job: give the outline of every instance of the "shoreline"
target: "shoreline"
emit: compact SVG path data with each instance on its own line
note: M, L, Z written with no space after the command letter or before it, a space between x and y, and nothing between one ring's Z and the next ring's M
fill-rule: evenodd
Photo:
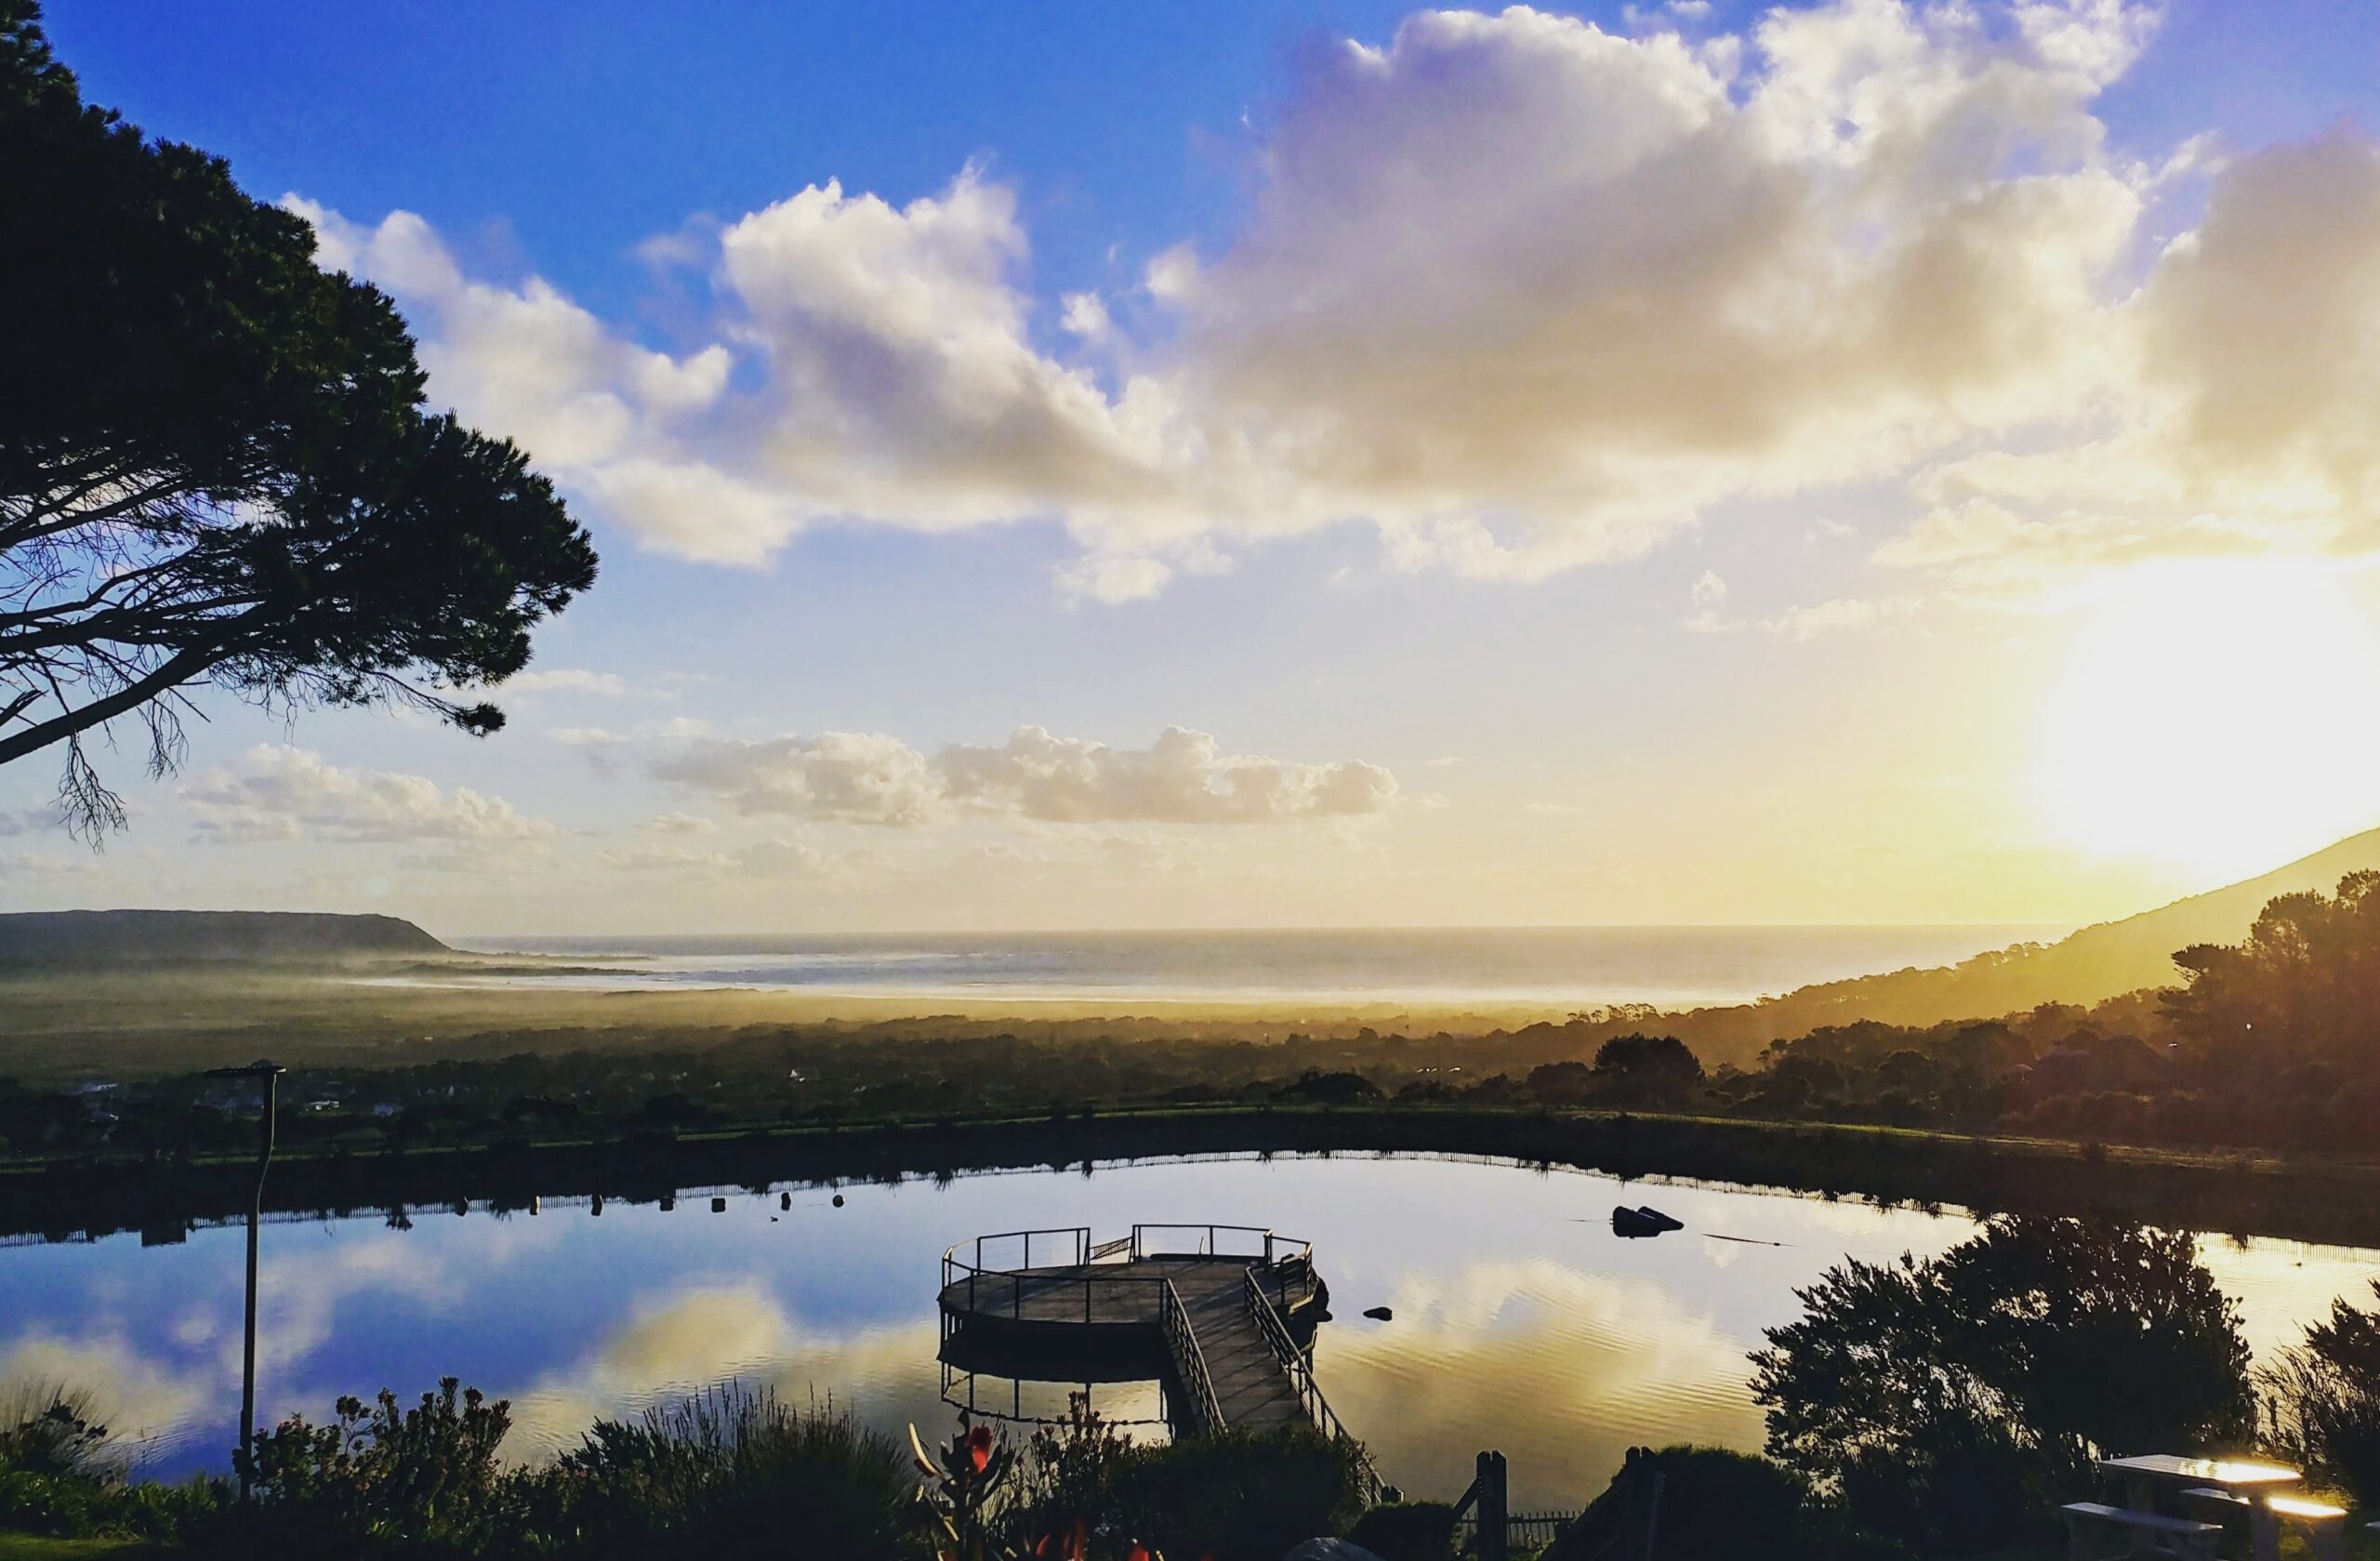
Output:
M1568 1167L1628 1179L1666 1178L1994 1212L2085 1214L2175 1228L2380 1248L2380 1161L2304 1154L2207 1153L1852 1125L1605 1112L1392 1107L1185 1107L734 1131L696 1135L544 1140L492 1147L276 1156L263 1201L269 1217L329 1218L468 1203L497 1213L528 1210L536 1198L594 1196L637 1204L691 1189L869 1181L985 1170L1217 1154L1461 1154ZM184 1163L98 1159L0 1165L0 1240L87 1241L138 1232L145 1244L175 1244L195 1227L244 1217L254 1191L253 1158L222 1155Z

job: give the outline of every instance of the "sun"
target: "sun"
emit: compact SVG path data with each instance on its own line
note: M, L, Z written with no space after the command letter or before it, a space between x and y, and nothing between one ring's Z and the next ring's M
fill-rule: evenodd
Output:
M2092 855L2158 860L2216 881L2259 873L2380 822L2380 638L2336 568L2307 562L2210 562L2147 567L2126 575L2082 633L2043 710L2032 777L2035 802L2056 836Z

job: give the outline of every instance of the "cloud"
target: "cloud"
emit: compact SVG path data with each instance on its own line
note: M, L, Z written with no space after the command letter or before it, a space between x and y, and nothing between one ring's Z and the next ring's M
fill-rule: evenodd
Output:
M146 1357L119 1333L109 1329L73 1338L53 1333L37 1325L17 1335L0 1354L0 1383L11 1386L65 1386L93 1395L93 1419L106 1425L116 1442L137 1458L153 1455L173 1443L173 1429L185 1425L219 1387L203 1372L182 1371Z
M1761 625L1770 632L1798 642L1806 642L1835 633L1899 627L1912 617L1923 603L1911 598L1842 598L1793 609Z
M182 788L182 799L196 816L195 834L204 840L236 841L317 840L345 842L443 841L484 844L537 840L558 833L552 823L520 814L508 800L461 787L443 789L424 776L328 764L316 753L286 746L260 745L249 750L239 768L215 770Z
M1736 626L1725 616L1729 589L1725 580L1714 571L1706 569L1690 587L1690 602L1694 612L1682 622L1688 630L1702 633L1720 632Z
M1027 819L1069 824L1133 821L1187 824L1237 824L1370 816L1386 811L1397 798L1397 783L1386 769L1358 761L1315 764L1222 753L1215 737L1183 727L1168 727L1147 750L1118 749L1090 741L1056 737L1039 726L1019 727L999 747L954 745L944 749L936 763L950 800Z
M1359 761L1312 763L1223 753L1214 736L1170 726L1148 749L1119 748L1025 725L998 746L950 745L932 759L900 739L879 734L826 733L814 737L697 740L654 761L654 775L714 795L739 813L911 828L947 823L965 815L1062 825L1138 822L1208 825L1271 824L1379 816L1397 803L1400 789L1389 770Z
M913 827L943 821L948 815L941 782L925 757L902 740L879 734L827 733L814 737L783 736L763 741L705 738L694 741L653 765L654 775L716 796L737 812L748 814L792 814L831 821Z
M826 180L726 224L673 234L658 263L707 267L717 315L676 355L632 343L536 277L507 287L468 278L425 222L400 212L369 228L293 197L324 235L324 258L384 281L421 327L434 390L473 419L522 439L585 504L651 548L722 563L756 563L819 521L934 529L1053 519L1082 547L1055 580L1069 600L1137 601L1217 549L1353 522L1376 527L1393 567L1518 580L1643 552L1722 502L1871 480L2083 410L2123 358L2118 296L2152 176L2110 158L2091 103L2143 47L2153 13L2109 0L1977 8L1844 0L1766 14L1748 35L1692 44L1668 30L1632 39L1530 9L1415 14L1384 45L1321 41L1305 49L1261 149L1250 216L1210 255L1179 245L1157 256L1121 316L1094 296L1070 295L1051 323L1081 360L1039 350L1017 192L975 166L906 205ZM2220 205L2201 248L2207 286L2186 287L2178 258L2139 318L2234 309L2232 276L2289 265L2227 247ZM2276 415L2346 430L2351 374L2320 376ZM2342 305L2357 282L2344 265L2316 277ZM2340 218L2309 244L2361 242ZM2228 415L2210 377L2199 399L2213 420Z
M707 835L716 832L718 826L710 819L679 811L669 811L648 820L641 827L648 833L672 836Z
M753 1280L688 1282L670 1291L639 1299L632 1316L566 1365L510 1392L516 1430L505 1444L509 1456L533 1462L574 1445L598 1416L619 1417L733 1378L749 1390L770 1389L795 1407L823 1395L826 1384L861 1381L874 1385L870 1400L854 1408L890 1429L939 1409L932 1325L908 1324L840 1333L812 1326L789 1312L766 1287Z
M694 874L715 880L820 880L840 876L856 864L850 857L839 857L803 842L771 840L755 842L732 850L705 850L641 842L606 849L596 855L597 866L616 871Z
M630 691L628 681L617 674L577 668L556 668L548 670L532 670L517 674L503 682L502 689L508 694L552 692L575 693L614 697L627 695Z
M2054 603L2107 570L2152 560L2290 552L2368 553L2380 544L2380 448L2369 436L2369 407L2380 403L2380 145L2345 128L2234 161L2214 174L2202 222L2164 247L2141 285L2109 318L2122 374L2071 423L2030 449L1983 449L1920 473L1915 488L1931 507L1873 555L1881 566L1918 573L1969 599L2007 606Z

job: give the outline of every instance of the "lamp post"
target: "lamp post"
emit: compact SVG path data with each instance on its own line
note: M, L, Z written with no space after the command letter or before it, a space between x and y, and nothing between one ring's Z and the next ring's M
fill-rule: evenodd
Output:
M253 1456L257 1339L257 1301L261 1200L275 1138L278 1077L285 1070L279 1065L261 1059L249 1065L208 1070L205 1077L212 1078L243 1078L258 1080L261 1091L260 1139L253 1201L248 1216L245 1280L245 1316L239 1472L242 1501L249 1500L252 1483L247 1462Z

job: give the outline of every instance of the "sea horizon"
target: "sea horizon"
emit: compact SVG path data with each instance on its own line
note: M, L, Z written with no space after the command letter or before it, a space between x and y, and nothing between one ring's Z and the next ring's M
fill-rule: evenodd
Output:
M479 935L450 940L463 953L568 959L577 968L551 974L500 973L459 979L472 985L548 985L594 990L733 989L800 991L807 996L1015 1002L1143 1001L1250 1005L1295 1003L1583 1009L1626 1004L1669 1007L1747 1002L1817 983L1953 963L1987 950L2062 935L2069 928L2020 923L1927 924L1171 930L1062 932Z

